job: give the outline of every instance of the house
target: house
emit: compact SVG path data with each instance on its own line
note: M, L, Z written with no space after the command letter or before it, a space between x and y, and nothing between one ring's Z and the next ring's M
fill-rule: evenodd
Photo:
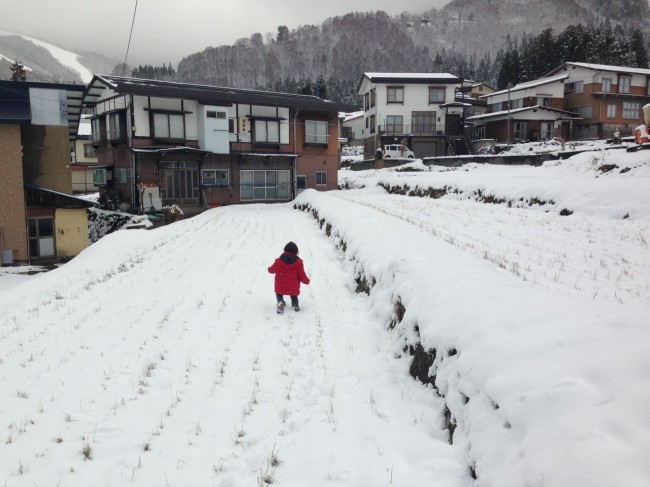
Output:
M492 139L498 142L510 143L520 141L532 141L547 140L557 136L569 137L572 125L578 119L578 115L564 109L564 84L568 78L568 74L561 74L553 77L543 78L518 84L508 89L497 91L481 96L480 99L486 102L488 109L487 113L468 117L467 121L473 124L471 135L472 140Z
M338 187L337 175L340 161L339 148L339 111L351 111L350 105L337 104L310 96L101 75L94 75L84 95L83 105L92 110L92 142L97 150L98 165L94 173L94 181L100 188L100 200L105 207L138 212L156 211L167 205L178 203L186 214L195 214L214 206L230 204L290 201L302 189L330 190Z
M363 145L362 135L364 124L364 111L354 111L356 112L344 113L342 114L343 118L341 124L342 127L341 132L341 136L346 139L346 145L353 146Z
M89 116L82 114L79 123L77 134L71 154L71 161L72 193L87 193L100 191L93 181L93 173L94 169L97 165L97 151L91 140L91 122Z
M85 87L81 85L9 81L0 81L0 178L3 190L0 196L0 249L2 249L3 263L72 257L88 245L88 223L86 210L92 203L73 197L70 170L70 134L76 132L81 108L81 100Z
M444 155L450 152L455 154L456 149L455 136L464 144L463 121L464 105L455 101L455 93L462 83L459 77L446 73L372 73L366 72L361 79L358 90L364 101L364 125L363 129L364 153L365 158L373 158L377 150L387 144L404 143L411 148L418 158L429 156Z
M572 62L566 62L546 75L547 78L563 75L567 76L564 85L564 109L579 114L580 120L576 122L572 138L578 139L587 138L610 138L616 130L624 136L633 134L634 128L643 122L641 108L650 101L650 69Z

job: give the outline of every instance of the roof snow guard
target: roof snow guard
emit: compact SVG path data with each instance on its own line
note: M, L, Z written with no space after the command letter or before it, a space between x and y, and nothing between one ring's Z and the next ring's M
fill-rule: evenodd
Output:
M195 100L204 105L229 106L235 103L240 103L267 106L279 106L298 109L338 112L355 110L359 107L351 105L331 102L311 95L300 95L257 90L243 89L145 79L122 77L110 75L95 75L88 86L84 98L84 105L94 105L104 89L109 88L122 95L130 95L153 96L167 98L179 98Z

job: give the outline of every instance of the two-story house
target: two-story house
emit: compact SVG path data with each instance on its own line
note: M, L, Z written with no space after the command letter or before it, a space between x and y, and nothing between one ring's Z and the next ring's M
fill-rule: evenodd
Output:
M72 257L88 246L88 223L86 208L94 204L71 195L72 189L70 167L70 134L76 132L80 114L81 100L85 87L80 85L32 82L0 81L0 179L3 188L0 197L0 247L4 261L36 261L40 259L56 259Z
M564 85L564 109L579 114L580 120L576 122L572 138L609 138L617 130L622 135L632 135L634 128L643 121L641 108L650 101L650 69L572 62L567 62L547 74L547 78L563 75L567 76Z
M559 136L569 138L571 126L578 118L577 114L564 110L564 87L569 75L561 74L555 76L521 83L507 89L493 92L479 98L486 101L488 109L487 113L470 117L466 120L474 124L472 131L472 140L491 139L501 142L533 141L546 140Z
M377 150L388 144L405 144L412 149L416 157L444 155L450 147L449 136L463 136L463 115L464 105L455 101L456 92L462 85L461 79L449 73L375 73L365 72L360 82L358 92L363 97L364 121L363 131L364 149L364 157L373 158Z
M322 190L336 189L339 164L339 112L354 109L348 105L332 103L313 96L278 93L112 76L95 75L84 94L84 106L92 109L92 141L97 150L98 167L95 171L95 183L101 187L100 196L104 205L134 212L158 210L164 205L179 204L186 214L197 213L208 207L229 204L290 201L298 191L307 188Z

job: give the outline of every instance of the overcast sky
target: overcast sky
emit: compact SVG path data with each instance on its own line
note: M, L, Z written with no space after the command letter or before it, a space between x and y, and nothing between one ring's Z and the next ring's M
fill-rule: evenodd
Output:
M328 18L354 11L366 11L383 10L392 15L405 11L420 13L433 7L439 8L450 0L329 0L313 2L292 0L138 0L136 16L128 59L129 64L154 64L171 62L175 66L182 57L210 46L229 44L242 37L248 37L255 32L276 34L278 25L285 25L291 29L307 24L319 24ZM41 39L71 50L88 50L108 55L122 62L126 53L136 0L0 0L0 30L18 33Z

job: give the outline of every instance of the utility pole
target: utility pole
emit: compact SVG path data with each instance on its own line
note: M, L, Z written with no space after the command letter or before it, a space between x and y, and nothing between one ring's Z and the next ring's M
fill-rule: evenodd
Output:
M507 148L509 151L510 147L510 117L511 95L511 90L513 86L511 82L509 82L507 86L508 92L508 102L507 123Z

